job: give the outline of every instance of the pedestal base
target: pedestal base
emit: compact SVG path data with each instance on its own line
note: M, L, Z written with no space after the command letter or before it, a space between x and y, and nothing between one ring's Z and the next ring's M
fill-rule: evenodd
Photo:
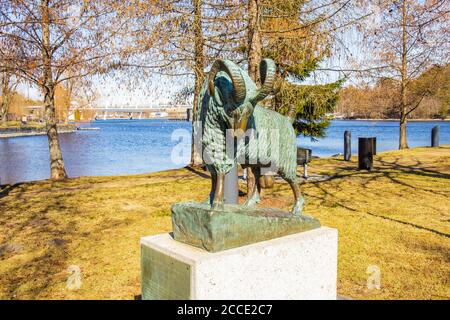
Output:
M315 229L320 227L320 222L316 219L312 217L304 215L292 215L291 213L272 208L250 208L239 205L226 205L221 209L212 210L209 204L203 203L187 202L183 202L172 205L172 214L173 236L175 240L204 249L211 252L216 252L289 235L310 230Z
M149 299L336 299L337 257L337 230L325 227L273 239L215 253L211 253L176 241L168 234L164 234L141 238L142 299Z

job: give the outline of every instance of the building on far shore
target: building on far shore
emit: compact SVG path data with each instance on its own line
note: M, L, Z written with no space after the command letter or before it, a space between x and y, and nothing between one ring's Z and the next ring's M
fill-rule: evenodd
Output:
M39 121L43 119L44 115L44 107L41 105L34 105L30 106L25 106L21 109L23 109L23 111L22 117L26 115L27 121Z

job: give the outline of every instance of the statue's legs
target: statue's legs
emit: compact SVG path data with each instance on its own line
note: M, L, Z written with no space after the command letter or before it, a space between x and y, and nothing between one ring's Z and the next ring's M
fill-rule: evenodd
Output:
M208 171L210 172L211 178L211 189L208 198L203 202L212 205L215 193L216 184L217 178L217 174L214 168L215 167L211 167L207 166Z
M251 172L251 178L247 173L247 179L252 179L252 183L247 183L248 189L247 199L243 206L246 206L251 207L256 205L256 204L260 202L260 195L261 189L259 181L261 176L261 169L258 167L249 167L248 169L247 167L247 172Z
M252 197L254 190L254 189L256 185L256 181L254 173L251 167L248 167L244 170L246 170L247 190L247 202Z
M295 177L295 179L285 178L286 180L290 185L293 191L295 199L295 203L293 208L291 212L292 212L293 215L301 215L302 213L303 206L304 202L304 199L302 195L299 186L298 181Z
M214 195L212 206L212 209L223 209L224 199L224 180L225 174L220 172L217 174L215 186Z

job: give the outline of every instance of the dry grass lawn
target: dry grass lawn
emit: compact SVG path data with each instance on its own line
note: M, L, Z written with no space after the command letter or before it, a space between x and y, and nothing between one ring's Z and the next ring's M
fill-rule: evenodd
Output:
M203 200L209 191L209 179L204 172L191 169L181 169L150 174L113 177L83 177L56 183L45 181L1 187L0 196L0 299L133 299L140 294L140 255L139 240L142 236L171 231L170 205L178 201ZM374 172L356 171L357 161L345 162L340 159L316 159L310 166L310 173L330 175L328 181L303 183L302 189L307 200L305 213L319 218L322 224L339 229L338 294L361 299L450 299L450 145L436 149L423 148L383 153L377 155ZM293 199L288 184L277 182L272 190L264 190L262 206L275 206L288 209ZM77 265L82 271L82 287L78 290L67 290L66 285L69 265ZM367 269L371 264L381 269L381 290L367 290Z

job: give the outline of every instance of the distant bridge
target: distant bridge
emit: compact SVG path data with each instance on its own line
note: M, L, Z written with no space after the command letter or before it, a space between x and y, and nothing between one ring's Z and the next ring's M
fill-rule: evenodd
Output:
M88 107L78 108L74 105L71 109L75 121L79 116L78 120L107 119L125 118L140 119L150 119L154 118L159 119L190 120L192 113L192 105L178 105L172 104L170 105L144 106L134 107L130 106L112 107Z
M159 111L163 111L168 109L171 110L179 109L184 110L192 108L192 106L190 105L181 105L167 104L167 105L145 106L138 106L134 107L132 106L110 107L98 107L82 108L85 109L89 109L104 112L141 112L148 111L152 112Z

